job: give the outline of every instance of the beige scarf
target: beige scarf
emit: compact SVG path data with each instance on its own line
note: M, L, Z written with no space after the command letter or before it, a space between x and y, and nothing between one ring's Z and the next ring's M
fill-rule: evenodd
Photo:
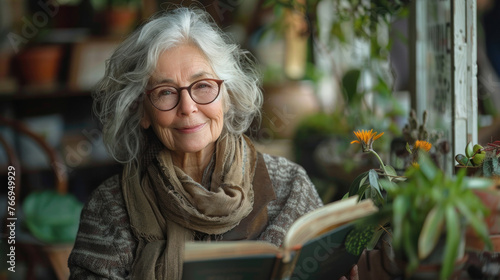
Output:
M144 176L140 177L140 170L135 166L129 163L124 169L122 179L123 193L131 224L132 231L139 242L131 273L131 279L182 279L182 259L185 241L194 240L194 232L219 235L225 233L238 225L252 210L254 199L252 184L256 165L257 153L251 141L245 136L235 136L226 134L218 139L216 146L215 159L209 191L193 180L179 168L173 164L170 152L166 149L162 150L146 168Z

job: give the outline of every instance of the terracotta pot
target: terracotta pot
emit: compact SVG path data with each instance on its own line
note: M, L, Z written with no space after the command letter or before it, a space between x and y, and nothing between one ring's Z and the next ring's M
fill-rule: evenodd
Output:
M423 280L436 279L440 279L439 275L442 267L441 264L421 264L416 270L408 279L415 280ZM460 259L455 262L454 268L452 273L448 279L452 280L456 280L461 279L460 277L466 264L469 255L465 255Z
M485 219L493 246L494 252L500 252L500 192L496 188L498 182L493 186L489 189L481 190L474 190L474 192L483 203L485 207L489 210L489 214ZM477 251L483 251L485 248L484 242L474 233L470 227L468 227L466 235L466 246L468 250Z
M105 15L108 33L111 35L125 35L129 33L133 28L138 16L137 9L133 7L114 7L108 10Z
M26 49L21 52L18 57L18 63L20 79L23 84L30 85L49 85L57 82L63 50L62 46L51 45L49 46L39 46Z
M485 206L485 207L489 209L489 214L486 219L486 223L487 223L490 234L500 234L500 192L497 190L487 189L489 190L474 190L474 192L481 200Z

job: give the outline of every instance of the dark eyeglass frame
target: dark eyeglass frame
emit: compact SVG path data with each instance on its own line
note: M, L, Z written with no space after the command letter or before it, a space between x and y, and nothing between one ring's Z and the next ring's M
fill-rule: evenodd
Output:
M176 104L170 109L166 109L168 110L158 108L155 104L151 99L151 97L150 93L157 89L161 87L166 86L165 84L158 85L150 90L146 90L145 93L148 97L149 100L153 106L157 109L161 111L168 111L172 110L177 107L181 99L181 94L182 90L186 89L187 90L190 97L196 104L203 105L207 105L215 101L218 97L220 93L221 86L224 81L225 80L206 78L205 79L201 79L193 82L193 83L188 86L184 87L181 87L169 86L178 91L179 97ZM201 82L203 81L212 81L216 82L218 86L218 90L217 94L213 100L209 102L205 103L202 103L198 102L192 97L191 92L191 88L197 83Z

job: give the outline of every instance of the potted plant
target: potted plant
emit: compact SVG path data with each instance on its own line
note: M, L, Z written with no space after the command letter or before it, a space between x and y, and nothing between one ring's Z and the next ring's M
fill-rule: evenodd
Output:
M381 225L374 232L373 239L365 246L368 250L384 248L394 250L386 256L390 263L386 265L394 268L391 273L405 273L407 278L416 279L421 275L420 268L432 269L433 274L424 279L446 279L454 272L454 268L465 261L464 255L466 240L473 233L474 238L481 241L481 251L486 247L491 248L488 229L485 219L488 210L474 192L488 187L492 182L479 178L465 177L465 170L461 171L456 177L450 178L438 167L429 152L433 146L427 141L415 140L413 145L407 144L406 150L410 165L403 176L398 176L393 168L383 162L373 147L373 143L384 134L372 131L361 130L354 132L356 139L350 144L360 144L364 152L374 155L380 163L380 168L370 170L359 175L351 184L350 191L346 196L358 195L362 199L372 199L382 210L373 219Z
M383 181L384 188L387 192L387 203L384 207L385 216L389 221L395 253L405 265L405 274L409 277L418 277L420 267L431 267L435 268L434 275L430 279L448 279L464 260L466 230L468 226L484 243L489 250L492 246L485 220L487 210L480 199L473 193L473 188L483 188L488 185L465 177L465 172L461 171L454 177L450 177L437 167L426 153L420 153L418 163L409 169L406 174L407 180L398 185L389 181Z
M38 89L44 88L51 89L57 86L61 64L64 53L64 49L61 45L53 44L38 44L34 43L24 48L17 54L18 70L20 82L28 87L32 86Z
M142 0L91 0L92 7L97 11L101 11L102 13L103 21L106 26L106 32L110 35L117 36L121 36L126 34L130 32L133 28L137 20L139 15L138 11L142 4Z
M142 0L108 0L109 4L108 9L106 13L106 21L108 25L108 30L111 35L123 35L129 33L133 29L139 15L138 10Z
M464 154L458 154L455 156L455 160L457 163L455 166L455 170L457 173L459 169L465 169L468 176L481 176L481 169L483 161L486 155L486 151L484 150L483 146L469 142L465 149Z
M484 205L489 209L490 213L486 219L491 240L493 244L493 248L495 252L500 252L500 195L499 191L500 181L500 141L495 141L486 144L484 147L478 144L473 145L468 143L465 155L457 155L456 159L462 158L464 162L456 166L470 168L470 165L477 170L473 175L479 177L488 178L493 179L488 189L475 191L476 195L480 198ZM479 242L471 243L468 246L473 249L481 249L483 245ZM463 159L467 157L467 161Z

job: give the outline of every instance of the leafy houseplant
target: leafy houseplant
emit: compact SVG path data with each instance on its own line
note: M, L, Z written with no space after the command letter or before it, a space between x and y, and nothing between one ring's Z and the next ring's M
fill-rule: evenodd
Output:
M433 263L436 261L441 264L439 279L447 279L452 274L455 264L463 255L465 247L465 229L468 225L488 248L492 247L484 217L488 212L479 198L474 193L470 183L465 177L465 172L461 171L453 178L447 177L434 163L426 153L421 153L418 160L418 164L408 170L406 175L408 180L398 185L388 181L382 182L387 193L388 202L385 207L386 218L389 218L396 255L402 258L406 264L406 275L412 275L420 265ZM480 184L475 187L487 187Z

